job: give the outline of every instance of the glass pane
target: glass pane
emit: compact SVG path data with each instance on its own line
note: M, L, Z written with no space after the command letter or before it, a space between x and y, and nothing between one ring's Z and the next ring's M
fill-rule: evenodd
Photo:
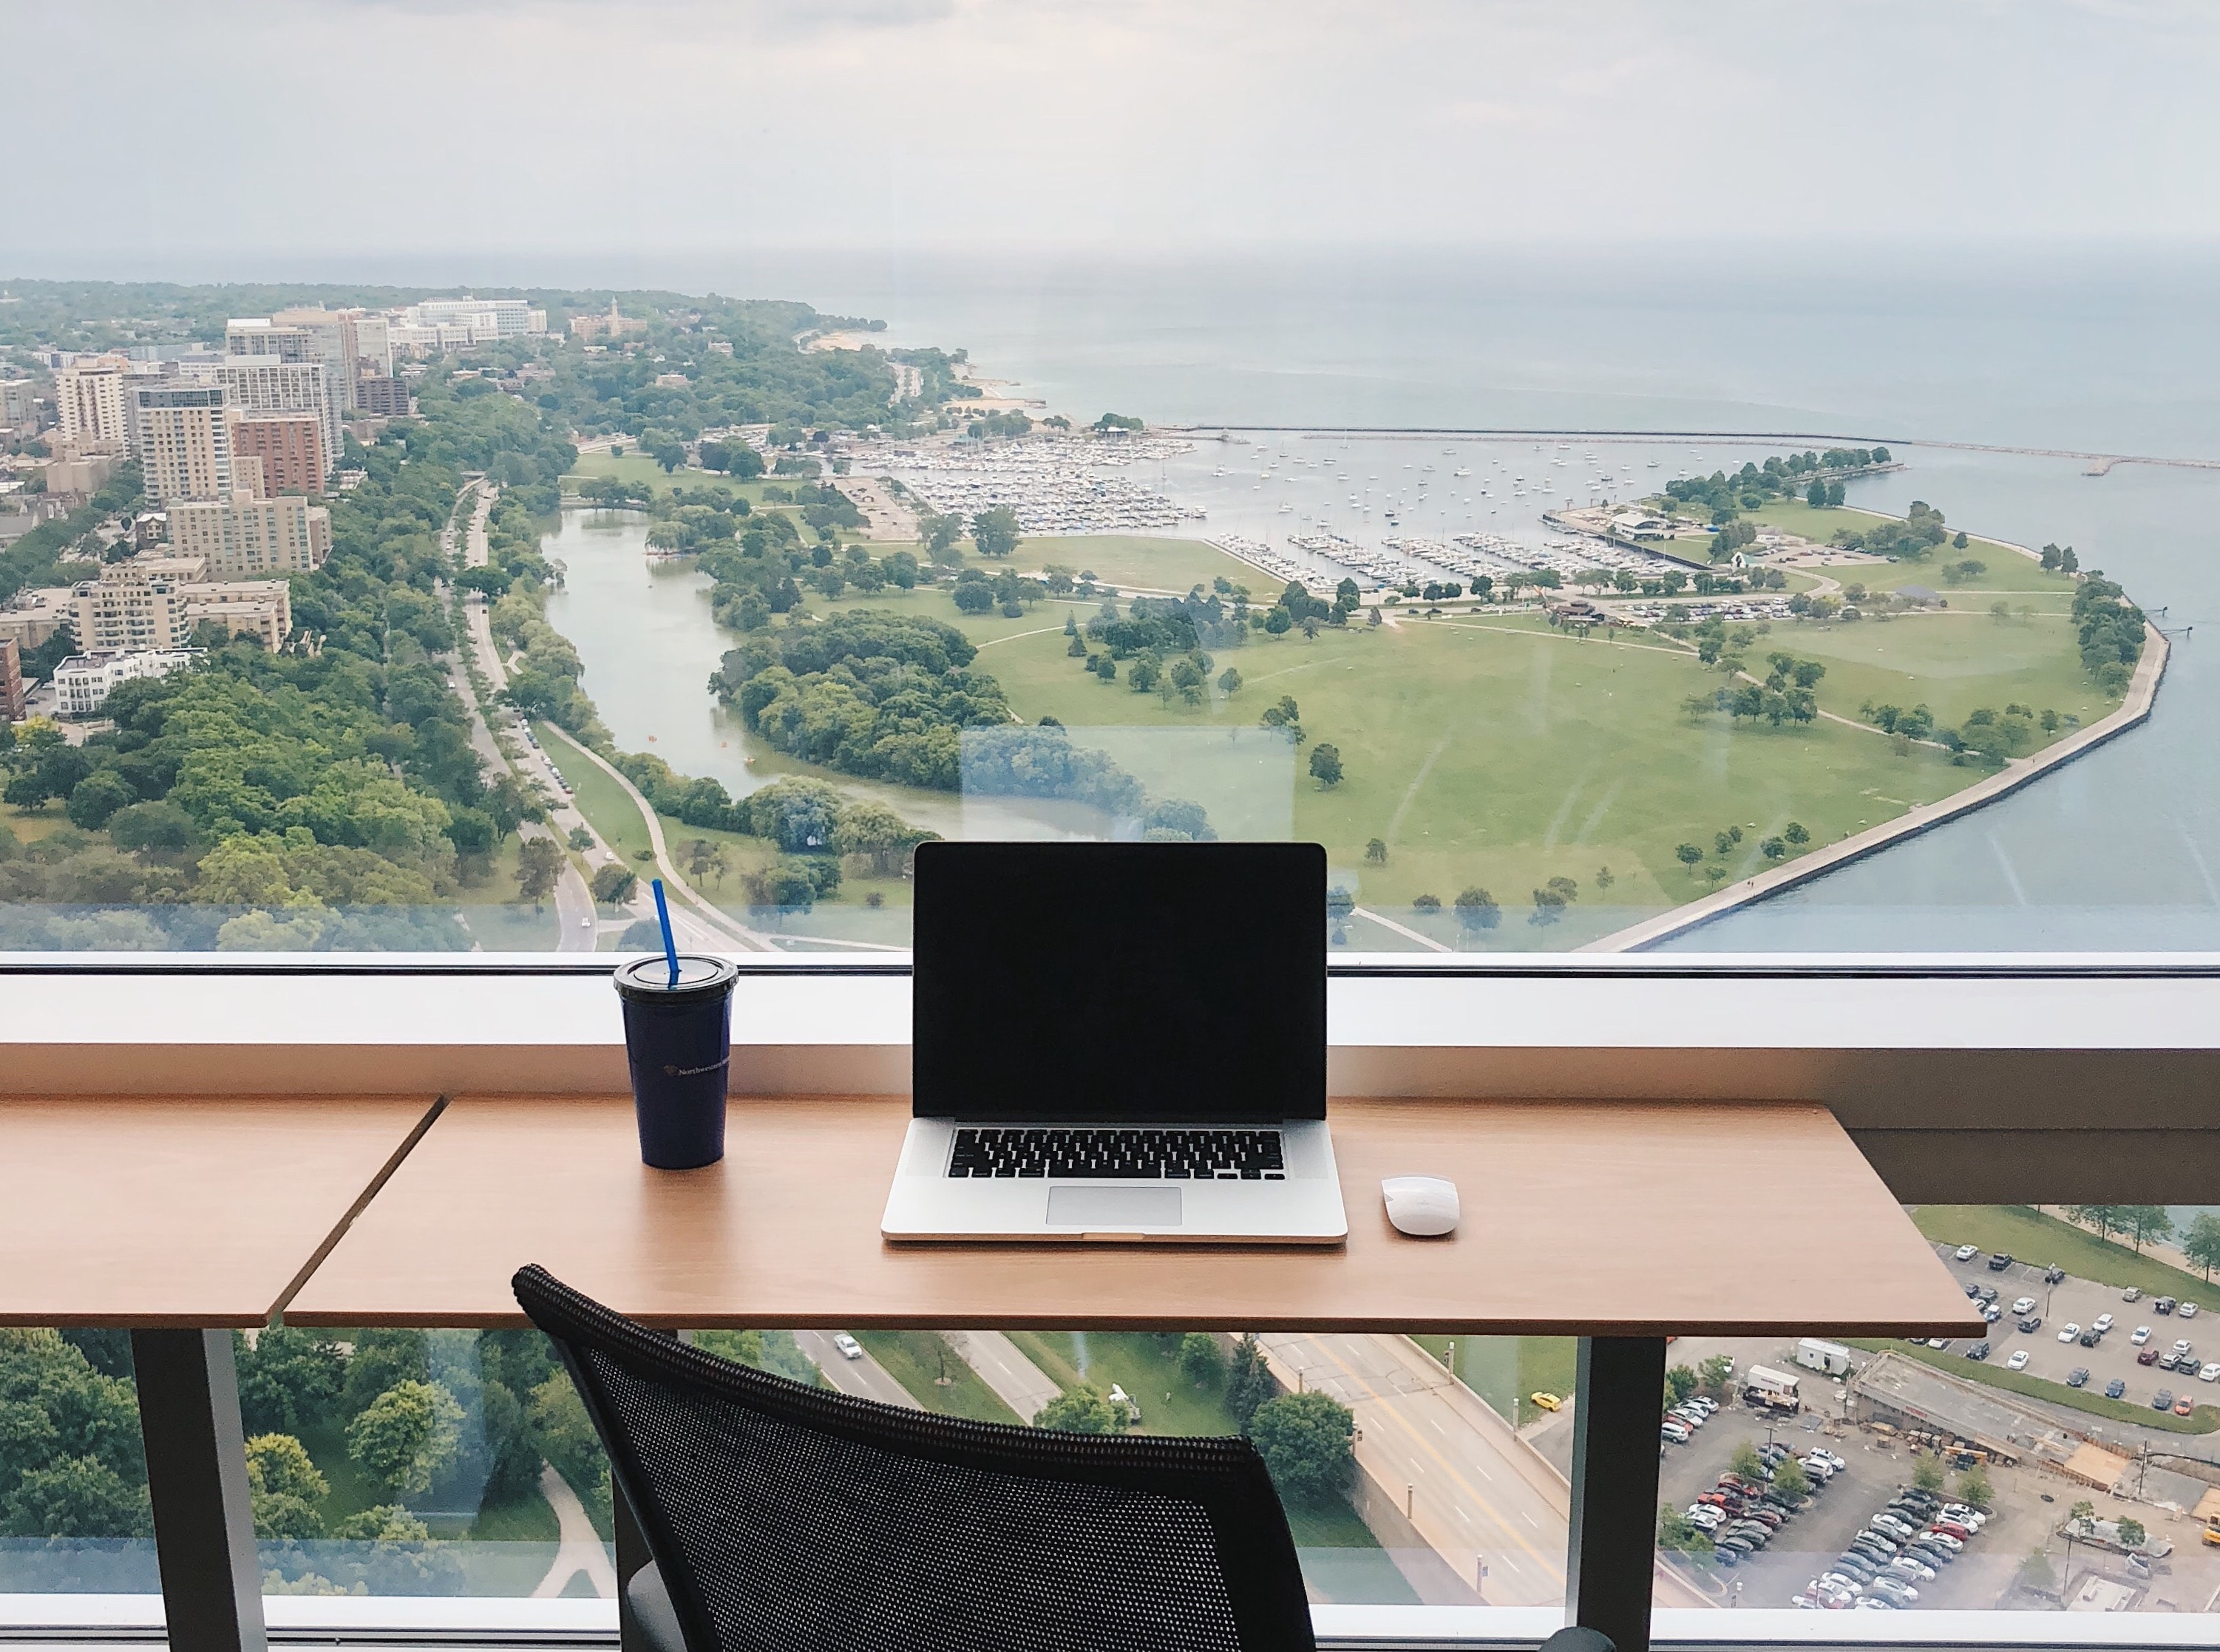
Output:
M2220 1261L2220 1213L2191 1206L1917 1206L1912 1216L1993 1326L1986 1338L1908 1342L1818 1337L1674 1343L1668 1393L1694 1402L1668 1418L1662 1469L1660 1606L1692 1590L1713 1605L1774 1609L2206 1613L2213 1610L2220 1567L2205 1557L2220 1541L2220 1461L2208 1443L2220 1418L2209 1387L2220 1368L2198 1348L2204 1314L2220 1303L2202 1256Z
M0 1329L0 1593L151 1593L159 1590L128 1333L112 1330Z
M265 1593L614 1598L615 1578L607 1462L571 1382L537 1331L385 1329L331 1332L285 1326L235 1337L241 1412Z

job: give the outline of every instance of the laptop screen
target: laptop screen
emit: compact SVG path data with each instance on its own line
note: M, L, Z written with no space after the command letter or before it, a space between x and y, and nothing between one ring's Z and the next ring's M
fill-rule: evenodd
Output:
M1048 1122L1322 1119L1325 1114L1326 860L1317 844L931 843L915 854L913 1087L918 1116Z

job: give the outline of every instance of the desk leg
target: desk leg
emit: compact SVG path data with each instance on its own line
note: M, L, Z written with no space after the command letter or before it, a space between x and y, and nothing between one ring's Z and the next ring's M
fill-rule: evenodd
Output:
M1583 1337L1579 1345L1568 1579L1568 1606L1574 1623L1609 1636L1618 1652L1649 1652L1659 1489L1659 1435L1667 1345L1662 1338Z
M266 1639L230 1330L134 1330L132 1344L169 1644L172 1652L266 1652Z

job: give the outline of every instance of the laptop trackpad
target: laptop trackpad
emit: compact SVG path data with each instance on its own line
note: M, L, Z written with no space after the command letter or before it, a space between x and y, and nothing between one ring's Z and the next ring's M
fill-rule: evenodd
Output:
M1051 1225L1069 1225L1092 1229L1172 1226L1183 1225L1182 1193L1176 1188L1126 1188L1089 1186L1053 1186L1049 1191L1046 1220Z

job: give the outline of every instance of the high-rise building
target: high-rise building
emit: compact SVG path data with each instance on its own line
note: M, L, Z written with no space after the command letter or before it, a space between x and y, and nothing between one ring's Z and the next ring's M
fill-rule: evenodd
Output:
M414 411L407 381L394 376L365 374L358 382L359 405L361 411L372 416L391 418L409 416Z
M408 320L416 325L466 325L486 336L511 337L546 332L546 312L533 309L527 300L513 298L465 298L427 300L409 308Z
M26 717L26 692L22 671L20 651L15 638L0 639L0 718L10 722L22 722Z
M234 490L225 389L215 383L179 380L139 384L132 389L134 446L143 465L143 487L150 500L164 504L183 499L228 497ZM321 374L320 365L308 370Z
M393 361L388 316L377 312L358 310L351 312L354 320L359 377L391 375Z
M22 434L35 433L40 418L40 402L36 381L27 378L0 378L0 426Z
M325 472L327 476L341 450L340 411L332 396L325 364L321 360L291 361L269 355L233 355L216 370L231 414L244 417L268 415L313 415L321 421Z
M176 558L201 559L209 577L222 580L312 570L325 561L330 545L330 511L293 496L254 498L241 491L228 500L183 502L170 508L171 552Z
M269 496L285 494L321 497L328 471L321 419L314 414L255 414L234 416L230 433L234 466L237 471L247 456L260 459L260 488L246 489Z
M309 327L278 323L271 318L233 318L226 323L226 355L234 357L271 356L286 362L321 361L324 358L312 330Z
M58 422L62 440L73 444L111 444L123 448L132 442L131 374L128 362L119 355L84 358L61 370L57 379Z
M172 649L71 655L59 664L53 677L59 714L66 719L97 715L115 688L132 680L162 676L189 665L200 650Z
M359 405L358 382L365 352L375 360L390 361L384 321L367 311L352 309L336 310L302 307L277 311L264 323L233 321L228 328L228 341L234 336L231 328L241 328L240 341L252 345L253 327L263 324L272 329L294 329L307 333L313 345L313 356L325 363L330 384L337 394L342 415ZM373 334L371 351L365 351L363 335L366 330ZM254 353L250 348L236 353Z

